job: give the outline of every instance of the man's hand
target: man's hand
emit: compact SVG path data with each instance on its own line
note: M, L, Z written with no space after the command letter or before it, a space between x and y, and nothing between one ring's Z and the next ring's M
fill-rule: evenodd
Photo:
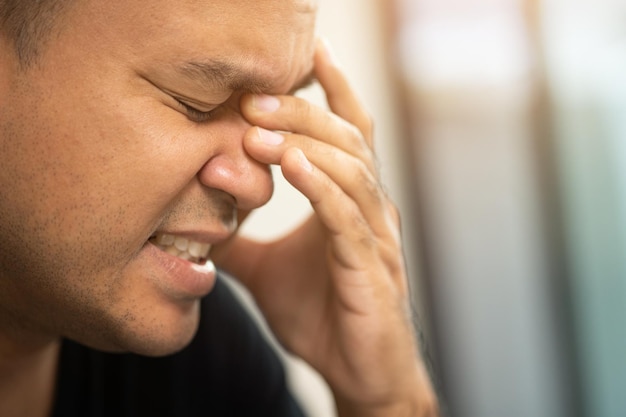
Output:
M326 47L320 42L315 54L315 75L325 91L331 112L317 107L300 98L288 96L248 96L242 99L242 114L254 127L245 138L244 145L248 153L260 162L280 165L286 179L310 200L315 213L302 226L284 238L268 244L259 244L240 237L235 238L226 257L219 260L220 266L232 273L249 289L278 339L287 349L305 360L320 372L332 388L341 416L431 416L436 414L436 401L429 381L418 354L409 314L407 281L401 245L398 213L380 186L373 148L372 123L341 71L333 62Z

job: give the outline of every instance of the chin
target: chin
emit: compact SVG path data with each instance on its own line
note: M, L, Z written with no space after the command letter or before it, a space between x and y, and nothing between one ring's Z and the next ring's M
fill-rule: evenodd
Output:
M199 319L199 315L197 314L192 317L186 317L181 320L172 320L164 324L162 322L154 329L148 328L146 334L134 334L133 340L129 350L134 353L151 357L163 356L175 353L185 348L194 338L198 329Z
M195 332L182 336L153 338L152 340L143 340L139 341L132 346L129 346L126 350L133 353L145 356L154 357L166 356L177 352L185 348L191 341L195 335Z
M194 307L189 309L183 313L179 311L161 311L157 314L144 315L132 317L127 316L108 325L109 331L102 331L97 338L84 343L96 349L110 352L131 353L153 357L164 356L175 353L185 348L193 339L198 329L199 321L199 303L194 303Z

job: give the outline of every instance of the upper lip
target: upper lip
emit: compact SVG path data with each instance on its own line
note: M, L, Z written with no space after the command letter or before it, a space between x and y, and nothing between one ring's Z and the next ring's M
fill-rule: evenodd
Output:
M150 240L160 234L167 234L185 238L189 240L213 245L225 241L233 235L233 231L189 231L175 230L164 229L160 230L156 230L150 237Z

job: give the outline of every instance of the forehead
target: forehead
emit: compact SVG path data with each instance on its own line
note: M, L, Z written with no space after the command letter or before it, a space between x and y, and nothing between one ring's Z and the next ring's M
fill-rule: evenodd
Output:
M314 34L314 27L317 4L314 0L164 0L142 1L138 0L89 0L75 7L64 32L75 35L71 43L76 42L81 45L67 45L90 56L96 48L100 53L122 58L135 65L169 65L179 62L204 62L211 60L233 63L244 68L246 72L255 71L261 79L265 79L276 87L293 81L311 69Z

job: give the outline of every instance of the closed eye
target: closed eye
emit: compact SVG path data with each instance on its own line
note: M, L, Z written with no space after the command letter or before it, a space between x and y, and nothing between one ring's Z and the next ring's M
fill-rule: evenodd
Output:
M192 121L197 123L201 123L209 121L212 117L215 110L207 111L202 111L187 104L177 99L176 100L178 104L184 111L188 118Z

